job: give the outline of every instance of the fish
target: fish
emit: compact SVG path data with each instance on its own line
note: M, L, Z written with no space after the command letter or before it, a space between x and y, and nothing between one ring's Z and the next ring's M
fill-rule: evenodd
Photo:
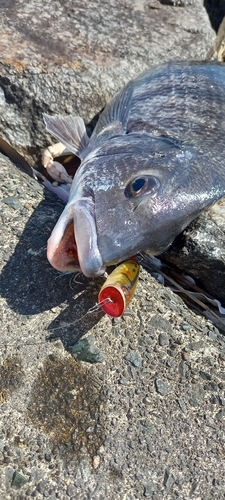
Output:
M105 107L89 139L83 119L79 116L43 115L47 131L60 141L72 153L80 158L81 162L72 182L68 201L48 241L47 256L52 266L61 271L73 272L79 267L86 277L102 276L108 267L123 261L141 252L147 252L157 256L166 251L180 232L203 211L225 195L225 170L224 149L225 127L225 64L214 61L176 61L162 64L145 71L125 85Z

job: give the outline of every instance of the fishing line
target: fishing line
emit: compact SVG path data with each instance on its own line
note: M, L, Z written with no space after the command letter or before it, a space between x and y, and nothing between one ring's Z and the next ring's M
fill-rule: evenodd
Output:
M86 313L72 323L61 325L50 330L54 333L59 330L65 329L82 321L90 314L94 314L102 309L109 317L121 317L130 303L132 299L137 285L140 267L134 258L131 258L130 260L123 262L114 269L109 276L106 271L103 277L106 279L98 294L98 301L94 306L90 307ZM0 343L0 345L9 346L15 346L17 347L27 345L38 345L46 343L48 340L53 341L57 337L51 336L50 338L44 341L37 342L9 343ZM77 278L81 273L77 272L71 277L69 285L71 288L75 278L75 283L77 283Z
M94 314L94 313L99 311L107 304L113 301L112 300L109 296L108 298L104 299L96 304L90 308L89 308L87 312L79 318L77 318L74 322L51 329L51 332L54 332L58 330L64 329L77 324L78 323L84 320L84 318L90 314ZM40 341L36 342L28 341L23 343L19 342L17 345L16 341L9 343L0 343L0 346L9 347L11 346L18 347L37 345L42 345L48 342L52 342L57 340L60 338L58 337L50 337L45 340L46 341ZM42 330L47 332L47 329Z
M163 277L166 280L174 287L173 290L175 292L179 292L183 294L189 298L193 302L197 304L202 310L206 311L212 315L212 316L224 330L224 322L206 303L201 301L190 292L177 283L178 282L174 280L169 276L162 271L162 269L159 270L159 265L155 264L151 257L149 258L147 255L140 253L137 259L138 263L139 262L147 268L150 272L153 270L157 270ZM210 317L211 321L213 320Z

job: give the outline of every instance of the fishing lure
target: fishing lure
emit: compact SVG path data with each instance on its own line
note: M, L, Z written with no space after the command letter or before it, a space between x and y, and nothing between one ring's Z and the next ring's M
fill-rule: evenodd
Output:
M114 270L107 278L99 293L98 298L98 302L104 312L113 317L118 317L122 315L132 299L137 285L140 267L138 263L133 260L129 260L122 263L117 267Z

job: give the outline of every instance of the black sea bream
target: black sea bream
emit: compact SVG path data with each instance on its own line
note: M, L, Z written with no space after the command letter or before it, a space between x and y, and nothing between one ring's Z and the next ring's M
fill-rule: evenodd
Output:
M54 267L62 271L73 271L79 264L85 276L97 276L102 274L108 265L119 262L141 251L149 250L155 256L167 249L174 239L195 217L225 194L225 65L217 62L171 62L157 67L143 73L124 87L104 109L90 139L86 135L84 122L80 117L44 116L47 130L82 160L73 180L68 202L48 242L48 259Z

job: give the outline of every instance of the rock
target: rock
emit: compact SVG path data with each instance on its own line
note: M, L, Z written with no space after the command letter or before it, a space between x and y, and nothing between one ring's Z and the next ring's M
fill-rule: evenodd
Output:
M21 204L19 200L13 196L8 196L10 197L4 198L3 197L2 202L9 206L9 207L14 209L15 210L19 210L17 209L21 208Z
M168 335L161 333L160 332L158 339L159 345L161 346L165 346L169 345L169 339Z
M217 334L214 332L210 331L208 332L208 336L211 340L215 340L217 338Z
M186 323L182 325L182 329L185 331L187 331L192 327L188 324Z
M206 348L206 344L204 340L199 340L201 341L193 342L190 344L189 344L188 348L191 350L195 351L204 350Z
M12 488L17 490L19 489L27 483L27 479L21 474L19 472L15 472L12 479Z
M202 399L204 395L204 391L201 385L197 385L195 386L194 386L191 392L190 399L189 397L189 402L192 407L197 407L201 405Z
M67 495L71 498L75 498L76 496L76 489L74 485L70 484L69 486L68 484L67 491Z
M225 290L224 286L225 264L225 197L221 202L217 204L210 210L203 214L189 226L182 234L178 236L169 250L162 255L162 260L167 263L173 264L179 269L194 278L200 286L215 298L221 301L225 306Z
M15 473L15 470L11 467L9 466L5 468L5 482L6 490L7 490L11 487L12 483L12 480Z
M149 483L150 484L145 485L144 490L144 497L148 497L152 496L152 495L154 492L154 488L153 484Z
M54 23L48 10L49 6L44 0L31 0L28 5L17 4L17 9L5 8L0 20L0 29L3 34L0 61L1 65L0 88L0 135L12 145L32 163L40 154L40 149L53 140L46 134L41 113L67 113L80 114L88 123L103 108L108 100L129 80L148 67L170 59L204 59L214 40L214 33L210 26L201 0L196 0L190 9L175 9L157 2L157 8L152 8L148 2L129 2L118 5L115 0L88 3L88 12L82 0L77 0L75 8L69 0L62 2L51 1L51 10L54 14ZM12 46L16 47L15 51L10 50Z
M99 467L100 463L100 457L101 456L97 455L93 457L93 461L92 464L94 469L97 469Z
M78 361L85 361L91 363L102 363L104 360L104 356L100 349L95 346L93 337L90 337L79 340L75 345L69 347L69 350L74 358Z
M205 380L210 380L212 379L212 375L209 373L205 372L201 370L200 369L199 373L202 379Z
M142 363L142 360L140 354L137 352L131 352L133 353L128 353L125 357L125 359L133 365L133 366L138 368L141 367Z
M166 488L167 492L169 492L173 485L175 480L173 474L168 471L167 469L165 472L164 478L164 482L165 490Z
M209 391L213 391L211 392L218 391L218 385L214 382L210 381L212 382L210 382L206 384L205 383L204 390Z
M222 421L225 416L225 411L224 409L220 409L222 410L219 410L215 416L215 419L219 421Z
M171 387L166 382L161 379L156 379L155 382L156 390L160 395L165 396L171 392Z
M185 414L186 410L186 406L184 402L182 401L184 400L178 399L177 401L180 408Z
M81 459L79 467L80 469L82 478L85 483L89 478L91 474L90 464L88 458L84 458L82 459Z
M151 318L150 325L154 327L158 330L168 334L172 334L173 332L173 328L170 322L165 318L160 315L155 315Z

